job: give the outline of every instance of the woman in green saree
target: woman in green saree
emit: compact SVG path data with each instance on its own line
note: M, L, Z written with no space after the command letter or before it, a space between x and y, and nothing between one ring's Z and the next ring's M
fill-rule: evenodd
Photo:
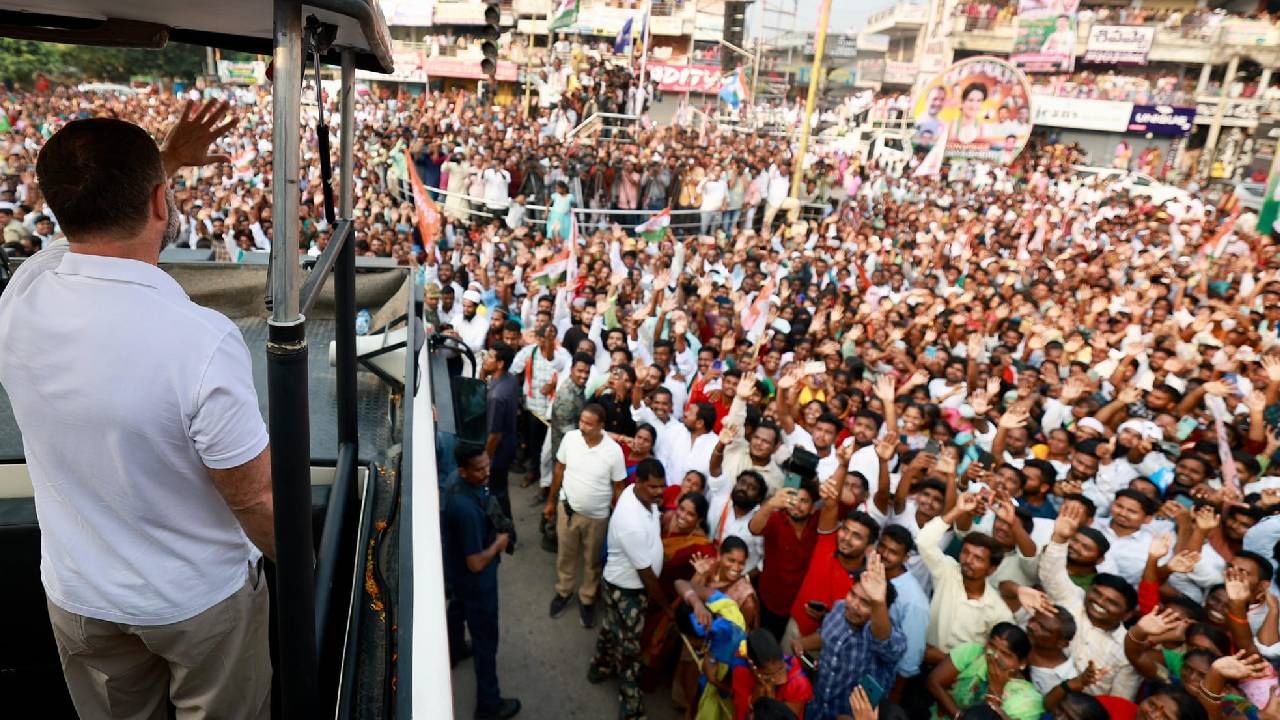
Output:
M938 703L933 716L936 720L955 717L965 708L984 702L1000 710L1003 715L1011 720L1039 720L1044 712L1042 696L1033 684L1024 677L1031 645L1025 632L1012 623L1002 622L994 626L986 643L964 643L953 648L949 654L930 674L926 684Z

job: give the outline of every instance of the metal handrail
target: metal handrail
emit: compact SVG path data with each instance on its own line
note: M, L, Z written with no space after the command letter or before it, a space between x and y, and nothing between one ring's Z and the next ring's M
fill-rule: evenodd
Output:
M347 242L355 242L351 239L353 232L353 225L350 219L342 219L338 224L326 248L316 260L314 267L303 283L301 295L300 313L305 316L309 314L340 254Z
M570 141L589 130L592 125L603 125L603 119L600 113L595 113L583 120L566 134L566 141Z
M640 223L663 211L659 210L575 207L570 210L578 219L580 223L586 222L592 215L607 215L627 216L633 219L641 218ZM525 223L536 225L545 225L547 221L544 216L550 211L550 206L535 204L525 204L526 213ZM442 190L438 188L425 187L429 193L450 197L461 198L469 204L487 204L486 198ZM689 227L698 225L697 221L686 224L676 222L675 218L687 215L699 216L702 212L697 209L673 209L669 211L673 219L671 227ZM499 216L484 210L475 210L468 208L455 208L443 212L456 212L493 218ZM412 197L406 193L408 181L402 180L401 197Z
M637 116L633 115L614 113L605 113L597 112L582 121L566 134L566 143L578 137L585 135L588 131L608 129L616 134L620 131L628 132L634 128L638 120ZM608 121L617 120L616 124Z

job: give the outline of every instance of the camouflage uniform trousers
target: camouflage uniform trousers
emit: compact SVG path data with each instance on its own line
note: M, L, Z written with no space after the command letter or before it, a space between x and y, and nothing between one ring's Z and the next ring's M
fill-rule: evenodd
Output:
M639 720L645 717L643 693L638 685L638 677L641 670L641 634L643 629L647 600L645 590L629 590L604 582L602 586L605 609L589 674L592 680L597 682L615 676L619 682L620 717L630 720Z

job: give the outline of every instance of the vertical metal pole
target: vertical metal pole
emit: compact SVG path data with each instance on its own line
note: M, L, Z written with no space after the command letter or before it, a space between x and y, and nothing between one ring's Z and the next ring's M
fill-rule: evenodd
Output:
M693 24L690 34L686 61L688 66L692 67L694 63L694 55L696 47L697 22L698 16L698 2L693 2ZM687 107L690 105L690 93L687 89L684 94L684 100Z
M338 426L339 443L357 443L356 343L355 336L355 238L349 234L335 265L334 284L336 304L336 351ZM341 105L339 199L339 218L346 221L352 218L354 199L354 97L355 51L344 47L341 56Z
M1212 123L1209 128L1202 154L1201 168L1203 177L1207 179L1211 176L1216 148L1226 113L1230 91L1239 67L1240 55L1233 55L1228 64L1217 97L1217 105Z
M303 34L300 0L274 0L273 175L273 207L275 223L271 254L272 315L268 323L267 364L269 427L272 440L272 475L275 516L277 633L279 656L280 707L284 720L308 720L318 716L316 711L315 566L311 519L310 454L307 349L304 318L300 314L298 247L299 214L300 112Z
M751 62L751 110L751 121L749 125L752 128L759 127L759 123L756 122L754 110L755 106L755 100L759 91L760 83L760 53L764 46L764 35L755 35L755 57ZM764 33L763 22L762 27L756 28L756 32ZM763 18L764 13L760 13Z
M653 0L647 0L646 7L644 25L642 27L642 39L641 55L639 77L639 86L644 89L646 80L648 49L649 51L649 37L652 31L650 26L651 20L651 12ZM643 107L636 107L636 113L637 117L636 122L636 137L639 138L640 123L640 119L643 114ZM646 98L651 102L653 98Z
M275 233L271 249L272 320L282 324L299 321L300 296L297 234L299 227L300 110L302 67L302 48L301 3L297 0L274 0L274 42L273 65L274 71L273 104L273 189L272 202Z
M534 31L533 21L531 17L529 36L529 55L527 59L524 107L526 119L531 116L532 65L533 67ZM549 57L551 50L551 37L550 22L553 9L553 4L548 0L548 9L544 16L545 27L547 34L547 48ZM547 57L539 64L544 68L547 64Z
M832 4L832 0L822 0L820 8L815 40L815 49L805 110L802 121L801 137L797 154L794 160L790 197L798 200L800 187L803 176L803 166L810 135L811 118L816 102L816 98Z

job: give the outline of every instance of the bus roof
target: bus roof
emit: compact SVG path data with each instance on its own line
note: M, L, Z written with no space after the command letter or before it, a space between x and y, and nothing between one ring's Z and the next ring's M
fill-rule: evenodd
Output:
M183 2L157 0L0 0L0 36L73 44L157 48L171 41L269 55L273 48L273 3L269 0L190 0ZM312 15L339 28L334 46L356 49L356 67L375 72L391 73L393 68L389 30L376 0L304 0L303 18ZM337 50L325 58L326 62L338 64Z

